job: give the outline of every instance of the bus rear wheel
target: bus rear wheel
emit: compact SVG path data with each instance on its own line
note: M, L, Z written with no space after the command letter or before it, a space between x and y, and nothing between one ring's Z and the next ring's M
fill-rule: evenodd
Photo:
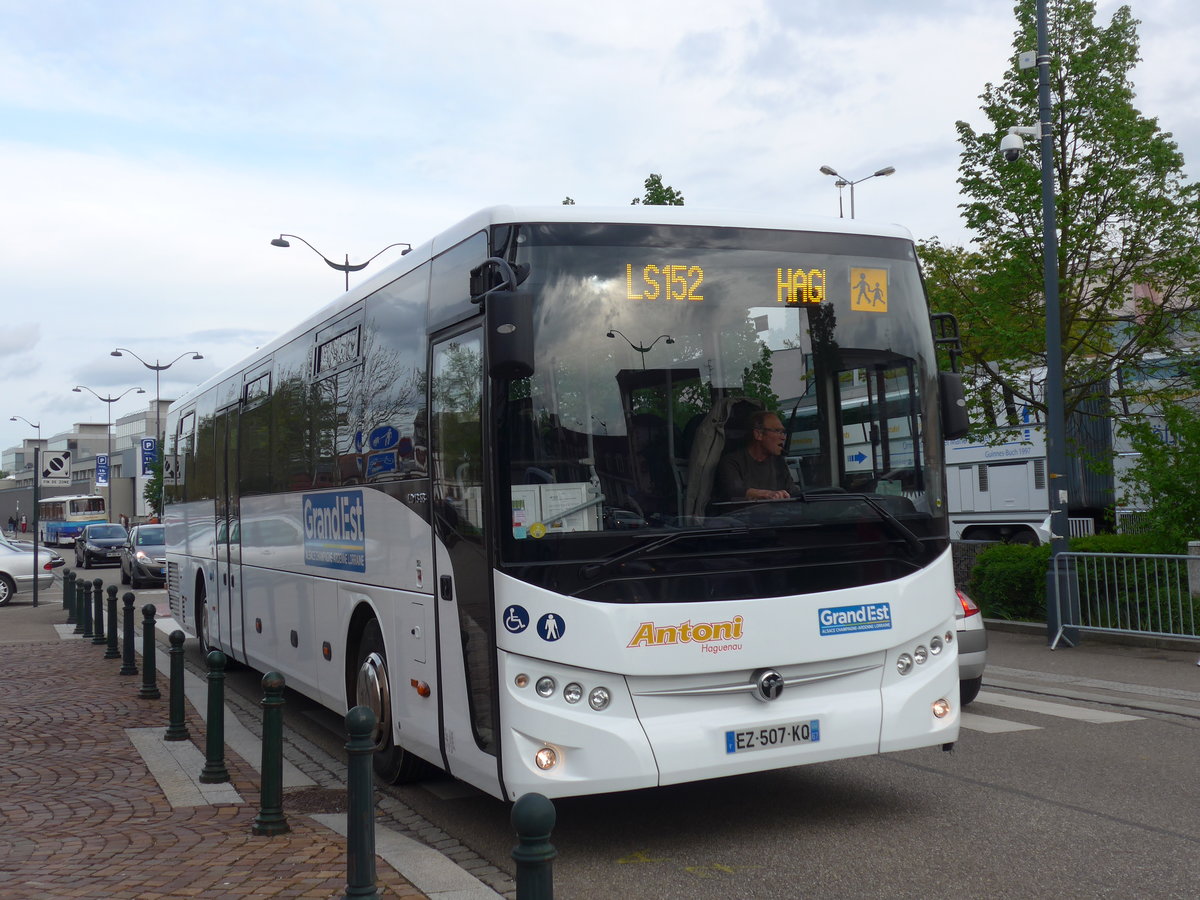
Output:
M375 772L379 778L392 783L412 782L425 776L433 770L429 763L395 744L393 734L391 686L386 654L381 629L377 620L373 618L366 626L359 644L352 705L366 706L375 714L377 723L373 737L376 749L373 758Z
M202 581L198 581L196 592L195 612L196 632L202 655L206 657L211 650L216 649L211 642L210 627L206 599L206 592Z

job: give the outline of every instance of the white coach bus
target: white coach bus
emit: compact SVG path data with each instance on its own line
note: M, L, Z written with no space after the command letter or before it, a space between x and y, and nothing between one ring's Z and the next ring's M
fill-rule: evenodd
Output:
M376 770L390 780L414 779L433 765L502 799L537 791L552 797L632 789L950 743L959 731L957 652L943 472L943 438L960 410L961 384L937 368L929 315L911 238L903 229L843 220L782 220L653 206L489 208L452 227L171 406L165 463L168 584L172 614L205 645L266 672L339 712L364 703L380 717ZM787 500L752 503L719 497L711 484L722 453L743 441L747 415L762 407L778 412L788 432L785 454L802 493Z

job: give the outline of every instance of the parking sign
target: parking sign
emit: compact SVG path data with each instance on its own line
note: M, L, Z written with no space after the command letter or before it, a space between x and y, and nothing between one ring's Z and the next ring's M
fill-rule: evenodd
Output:
M157 443L156 439L148 438L141 439L141 475L148 476L152 474L152 468L157 458L157 453L156 451Z

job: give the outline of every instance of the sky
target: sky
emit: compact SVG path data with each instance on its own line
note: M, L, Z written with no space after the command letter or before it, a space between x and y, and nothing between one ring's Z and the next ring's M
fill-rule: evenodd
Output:
M161 397L172 399L235 362L342 293L345 278L296 240L287 250L269 245L281 232L299 235L332 260L361 262L395 241L419 244L480 208L499 203L627 205L654 172L695 207L838 216L840 195L824 164L853 180L894 165L894 176L869 179L855 189L857 218L904 224L916 237L968 242L959 212L957 119L985 129L978 98L987 82L1000 82L1012 53L1013 6L1000 0L609 0L595 5L559 0L446 0L420 4L391 0L175 0L171 1L0 0L0 448L37 435L15 414L40 425L44 439L82 422L101 422L144 408L155 392L154 374L132 358L109 355L118 346L160 365L187 354L162 374ZM1200 172L1200 23L1191 0L1132 0L1144 59L1132 73L1138 108L1175 136L1193 178ZM350 280L353 285L396 257L392 249ZM136 386L147 390L107 405L75 385L112 398ZM1099 2L1099 20L1106 24L1117 4Z

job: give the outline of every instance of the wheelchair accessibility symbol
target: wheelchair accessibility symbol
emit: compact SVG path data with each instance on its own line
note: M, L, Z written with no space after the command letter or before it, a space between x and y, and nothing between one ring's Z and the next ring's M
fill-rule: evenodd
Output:
M521 605L510 605L505 610L503 616L503 622L504 626L509 633L516 634L522 633L529 626L529 614Z

